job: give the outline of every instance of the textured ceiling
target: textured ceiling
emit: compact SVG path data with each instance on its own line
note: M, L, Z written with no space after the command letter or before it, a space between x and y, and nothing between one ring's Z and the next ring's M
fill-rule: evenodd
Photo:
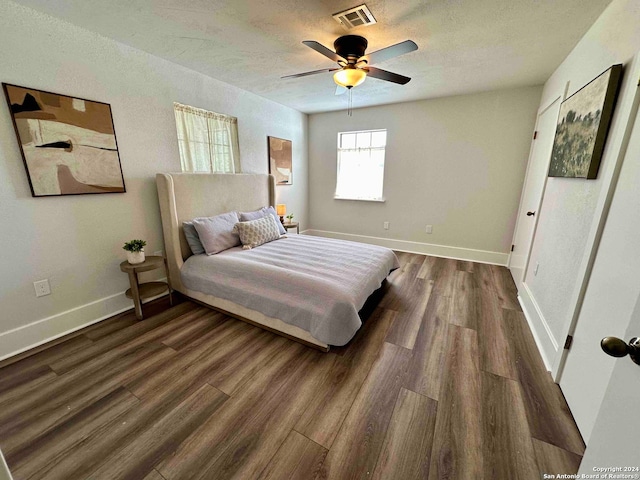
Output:
M369 40L368 53L408 39L415 41L420 50L374 65L413 78L404 86L369 78L353 92L354 108L505 88L542 84L566 56L611 0L370 0L366 3L379 23L346 31L330 17L334 13L359 5L358 0L15 0L21 4L44 12L306 113L346 109L348 95L334 96L335 86L330 73L292 79L280 79L285 75L336 66L333 62L302 44L302 40L315 40L332 49L335 38L348 33L362 35Z

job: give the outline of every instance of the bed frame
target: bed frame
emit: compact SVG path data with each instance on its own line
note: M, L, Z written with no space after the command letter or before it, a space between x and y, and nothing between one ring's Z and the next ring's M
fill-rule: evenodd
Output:
M156 179L170 283L172 288L195 301L231 316L326 352L330 346L315 339L306 331L276 318L268 317L257 311L244 307L233 302L186 288L181 281L180 271L186 259L192 254L183 233L182 222L201 216L211 216L232 211L253 211L265 206L275 205L275 180L273 176L262 174L212 174L158 173Z

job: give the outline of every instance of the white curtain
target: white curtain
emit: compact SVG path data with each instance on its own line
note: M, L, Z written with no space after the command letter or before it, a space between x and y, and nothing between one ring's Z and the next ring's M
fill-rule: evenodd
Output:
M383 196L383 185L385 148L370 148L368 149L347 149L338 151L338 165L337 180L335 196L339 198L369 200L381 200Z
M174 103L174 108L181 162L183 172L236 173L241 173L237 124L237 118L177 103Z

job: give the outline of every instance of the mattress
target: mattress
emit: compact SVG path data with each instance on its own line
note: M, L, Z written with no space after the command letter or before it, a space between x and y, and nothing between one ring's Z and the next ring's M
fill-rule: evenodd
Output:
M307 331L316 339L330 345L340 346L346 344L362 325L358 313L369 296L378 288L389 273L400 265L393 251L383 247L347 241L303 235L290 235L249 250L236 247L214 255L193 255L187 259L180 271L182 282L187 288L231 301Z

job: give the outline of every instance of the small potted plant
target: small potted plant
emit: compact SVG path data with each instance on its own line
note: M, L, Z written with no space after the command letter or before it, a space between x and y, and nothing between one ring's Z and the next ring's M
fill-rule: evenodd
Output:
M136 264L143 263L145 259L144 247L146 246L146 241L138 239L134 239L124 244L123 248L127 253L127 259L130 264Z
M291 224L293 220L294 216L294 214L290 213L290 214L286 216L287 222L287 223Z

